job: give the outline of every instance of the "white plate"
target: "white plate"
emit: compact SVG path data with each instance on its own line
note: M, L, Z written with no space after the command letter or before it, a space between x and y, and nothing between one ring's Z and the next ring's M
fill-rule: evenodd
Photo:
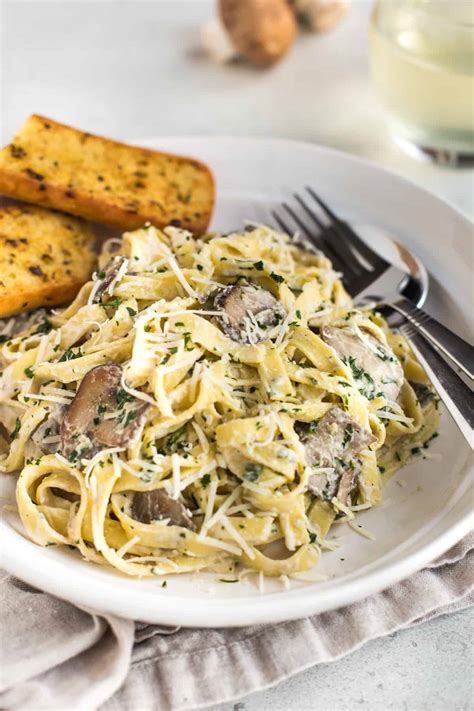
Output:
M183 626L220 627L272 622L301 617L349 604L410 575L458 541L471 527L472 486L468 469L469 448L447 414L443 413L441 433L429 451L443 455L440 459L419 460L397 474L384 489L385 505L359 515L357 521L376 535L376 541L365 540L343 525L335 527L341 546L337 551L324 553L316 572L328 576L326 582L292 582L292 589L285 590L279 581L266 582L263 595L254 578L238 585L220 583L217 575L202 574L169 577L165 590L157 580L127 578L110 569L82 562L76 554L60 547L40 548L24 537L17 515L6 511L0 525L4 569L39 588L83 606L149 622ZM436 278L428 303L432 312L465 334L468 323L467 293L473 272L469 263L471 231L470 222L446 203L405 180L358 159L326 148L291 141L215 138L180 138L141 141L143 145L194 156L209 163L215 174L219 194L212 226L225 231L240 226L244 219L268 221L270 208L307 183L312 185L332 206L353 221L378 224L413 248ZM12 496L14 488L13 478L4 477L4 494ZM405 488L398 485L401 479L407 482Z

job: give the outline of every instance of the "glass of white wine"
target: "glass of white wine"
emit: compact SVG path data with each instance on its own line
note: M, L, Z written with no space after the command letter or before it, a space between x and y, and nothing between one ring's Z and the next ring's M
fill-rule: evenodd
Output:
M474 160L474 0L378 0L374 8L370 31L370 62L373 81L387 111L394 138L419 155L453 165L471 164Z

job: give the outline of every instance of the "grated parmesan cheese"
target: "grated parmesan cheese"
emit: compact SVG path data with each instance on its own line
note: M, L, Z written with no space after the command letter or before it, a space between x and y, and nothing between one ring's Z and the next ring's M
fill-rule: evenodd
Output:
M158 404L155 399L148 395L127 385L125 378L125 370L121 377L121 387L130 395L138 399L142 400L151 404L156 407L158 407Z
M235 528L226 516L222 516L222 523L227 532L229 533L250 559L254 560L256 556L241 534Z
M413 418L408 417L403 415L399 415L392 412L385 411L381 410L377 410L372 414L374 414L381 419L393 420L396 421L408 424L410 424L413 422Z
M218 510L211 516L207 519L208 509L206 511L206 516L200 532L199 536L217 523L224 515L229 508L239 496L241 492L241 487L239 486L234 489L234 490L228 497ZM217 480L215 480L216 488L217 491ZM214 500L215 498L215 491L214 493Z
M141 540L140 536L136 535L125 543L116 551L116 555L121 558L123 558L126 553L136 544L140 542Z
M240 548L217 539L211 537L198 535L201 542L210 546L218 548L235 555L240 556L242 552Z
M192 421L192 426L195 431L199 441L204 453L207 454L209 451L209 443L201 427L196 423Z
M34 394L28 392L27 397L31 399L39 400L53 403L58 404L65 404L70 405L70 399L63 397L56 396L52 395Z
M363 537L364 537L371 540L376 540L376 538L371 532L359 525L354 522L355 521L349 520L347 522L350 528Z
M170 256L168 262L170 267L183 287L187 294L193 298L199 298L198 293L190 286L185 277L183 273L179 267L176 260L173 256Z
M339 511L345 514L349 520L354 518L354 514L350 508L345 505L335 497L331 498L331 503L337 511Z
M171 457L172 465L172 469L173 489L172 498L177 499L179 498L181 489L181 475L180 458L177 453L173 453Z

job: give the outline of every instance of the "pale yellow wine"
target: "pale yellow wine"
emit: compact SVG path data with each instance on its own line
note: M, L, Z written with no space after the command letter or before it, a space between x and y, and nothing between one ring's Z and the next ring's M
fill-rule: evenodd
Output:
M474 152L474 27L473 23L474 3L454 0L382 0L376 7L373 15L370 33L371 69L375 85L402 135L419 145Z

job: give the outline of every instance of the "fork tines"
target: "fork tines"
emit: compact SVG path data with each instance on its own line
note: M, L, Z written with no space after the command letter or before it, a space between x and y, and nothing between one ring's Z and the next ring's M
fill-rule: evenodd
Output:
M334 212L316 193L311 187L306 187L305 199L296 192L293 196L297 204L294 208L284 201L281 206L280 212L271 212L279 227L289 234L293 234L295 230L301 233L318 250L330 258L335 269L344 273L346 286L353 294L363 288L365 283L369 283L386 270L389 264L371 249L352 229L349 225L338 217ZM281 212L286 212L283 218Z

